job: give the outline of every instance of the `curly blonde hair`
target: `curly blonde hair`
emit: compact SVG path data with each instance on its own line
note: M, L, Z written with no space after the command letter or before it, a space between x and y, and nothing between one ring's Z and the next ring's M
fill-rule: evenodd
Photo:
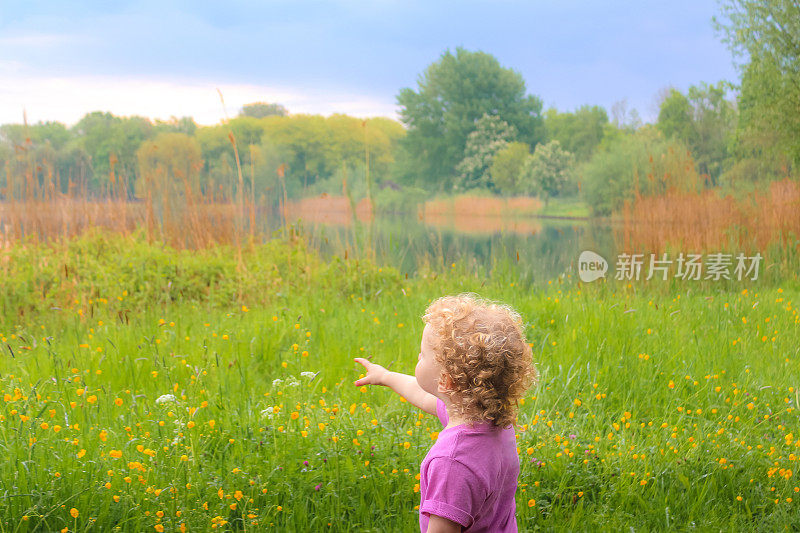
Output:
M516 422L519 400L529 388L538 382L538 373L533 362L531 349L525 338L521 316L509 306L481 298L471 292L455 296L444 296L431 303L422 318L436 333L437 340L433 348L435 361L442 366L443 372L439 379L443 385L446 375L452 380L452 406L458 417L469 423L486 420L492 422L495 427L506 427Z

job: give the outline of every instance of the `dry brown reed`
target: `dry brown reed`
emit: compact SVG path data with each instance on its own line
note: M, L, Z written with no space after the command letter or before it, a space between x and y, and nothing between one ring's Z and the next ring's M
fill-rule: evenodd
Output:
M478 216L492 216L525 215L534 214L541 209L543 204L538 198L528 197L500 198L492 197L459 196L454 198L443 200L435 200L427 201L421 208L422 218L438 215L449 215L453 213L463 213Z
M780 181L772 182L767 190L739 200L729 195L723 196L714 190L706 190L700 193L671 191L659 196L638 197L632 202L626 203L620 214L623 223L615 228L615 240L622 250L646 250L653 253L663 253L668 245L686 251L713 251L724 250L748 252L765 249L774 243L782 247L795 246L800 236L800 182L795 179L786 178Z
M183 206L171 205L167 216L160 220L158 208L152 204L152 197L140 202L122 201L114 199L100 200L73 198L65 195L53 201L24 201L0 203L0 246L27 239L35 243L60 238L71 238L97 227L123 234L130 234L138 228L149 228L149 240L159 240L179 249L186 248L192 249L209 247L218 244L235 244L236 221L240 214L238 206L233 202L219 203L200 202Z
M198 182L198 175L202 161L196 162L187 169L169 168L160 162L140 167L140 189L136 191L142 199L130 199L129 193L134 187L126 178L116 172L117 158L112 154L109 159L110 171L97 192L91 193L85 176L67 177L61 182L62 177L53 174L53 165L45 159L36 159L29 142L18 146L13 160L5 163L6 186L0 191L0 245L5 247L16 241L28 240L35 242L74 237L92 228L98 227L124 234L130 234L138 228L144 228L150 241L159 240L177 248L204 248L219 244L235 244L238 249L242 241L256 233L255 225L266 226L266 205L256 205L255 193L245 196L241 177L226 186L208 187L202 192Z

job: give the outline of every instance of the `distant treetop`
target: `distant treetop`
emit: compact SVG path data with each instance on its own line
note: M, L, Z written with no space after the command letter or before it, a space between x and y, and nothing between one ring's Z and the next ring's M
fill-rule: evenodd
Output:
M256 103L245 104L240 111L239 116L244 116L257 118L261 118L269 116L288 116L288 110L283 105L275 103L255 102Z

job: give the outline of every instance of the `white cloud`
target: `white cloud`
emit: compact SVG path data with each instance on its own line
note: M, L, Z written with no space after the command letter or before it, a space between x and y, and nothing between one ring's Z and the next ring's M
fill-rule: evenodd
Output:
M89 111L108 111L119 116L139 115L154 119L168 120L171 116L191 116L199 125L217 124L226 117L217 90L222 92L228 117L235 117L243 104L259 101L274 102L284 105L292 114L305 113L328 115L335 113L345 113L357 117L382 116L397 118L393 97L381 99L369 95L349 93L339 90L327 91L323 88L287 87L270 86L242 83L218 83L213 80L171 80L115 77L94 75L62 77L26 74L13 62L0 62L0 124L22 122L24 108L29 123L55 120L71 126Z

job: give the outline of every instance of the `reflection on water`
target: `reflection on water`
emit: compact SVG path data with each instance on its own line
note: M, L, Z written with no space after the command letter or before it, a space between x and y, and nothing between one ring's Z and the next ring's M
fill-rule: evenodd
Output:
M658 254L672 242L670 259L675 257L675 250L692 253L726 250L733 253L758 251L768 259L763 275L778 278L786 273L796 277L796 257L790 249L797 247L797 208L800 195L797 185L789 181L773 184L768 195L755 195L755 203L738 205L729 198L718 198L711 193L700 195L666 195L662 197L641 199L636 208L614 223L604 219L560 219L536 216L540 206L536 198L513 198L464 197L426 202L416 215L374 216L367 201L357 205L354 216L349 200L334 197L312 198L288 204L286 219L290 222L299 220L309 241L324 254L357 257L371 257L383 264L395 266L409 274L430 269L441 272L454 262L463 260L475 273L489 273L501 268L507 276L539 281L552 279L566 272L575 273L581 251L592 250L607 260L612 278L620 253ZM646 271L648 263L642 263L641 271ZM775 240L776 246L768 247Z
M89 228L100 226L123 234L142 228L150 240L161 240L178 248L196 248L242 242L242 235L252 235L256 241L269 238L287 222L299 225L310 244L326 256L369 257L381 264L394 266L403 273L412 274L427 270L442 271L456 261L464 261L475 273L489 273L499 268L514 267L507 275L536 280L551 279L572 268L582 249L592 249L612 261L613 235L609 224L583 220L560 220L531 216L530 211L539 208L535 199L466 198L429 202L419 212L400 215L375 215L367 201L357 202L354 209L347 197L318 197L286 202L283 212L265 205L244 204L244 209L234 203L133 202L66 198L48 203L14 202L0 205L0 247L28 237L41 241L77 235Z
M283 215L287 221L292 221L301 219L309 222L340 226L351 226L353 222L353 208L348 198L341 196L330 196L324 193L322 196L287 201L283 208ZM365 198L355 204L356 219L360 222L369 222L372 218L372 212L371 205Z
M474 272L489 274L496 269L513 265L513 275L519 277L521 281L541 281L554 278L565 272L573 273L578 256L582 250L591 249L610 259L614 251L613 234L609 225L589 220L570 220L536 217L473 215L469 213L375 216L371 225L367 222L353 222L351 216L346 220L342 218L342 210L336 215L306 210L306 216L290 216L288 220L299 224L313 246L325 256L356 257L373 256L377 262L393 266L410 275L429 268L440 271L457 261L465 261Z
M435 214L425 216L421 218L422 223L430 227L435 227L460 233L478 235L488 235L496 233L536 234L543 228L537 219L529 218L509 218L493 215L473 215L469 213L453 213L446 215Z
M542 204L537 198L521 197L517 198L457 197L452 199L428 201L419 210L419 217L426 225L449 229L460 233L489 234L500 232L527 233L537 233L542 227L530 216L541 210Z

